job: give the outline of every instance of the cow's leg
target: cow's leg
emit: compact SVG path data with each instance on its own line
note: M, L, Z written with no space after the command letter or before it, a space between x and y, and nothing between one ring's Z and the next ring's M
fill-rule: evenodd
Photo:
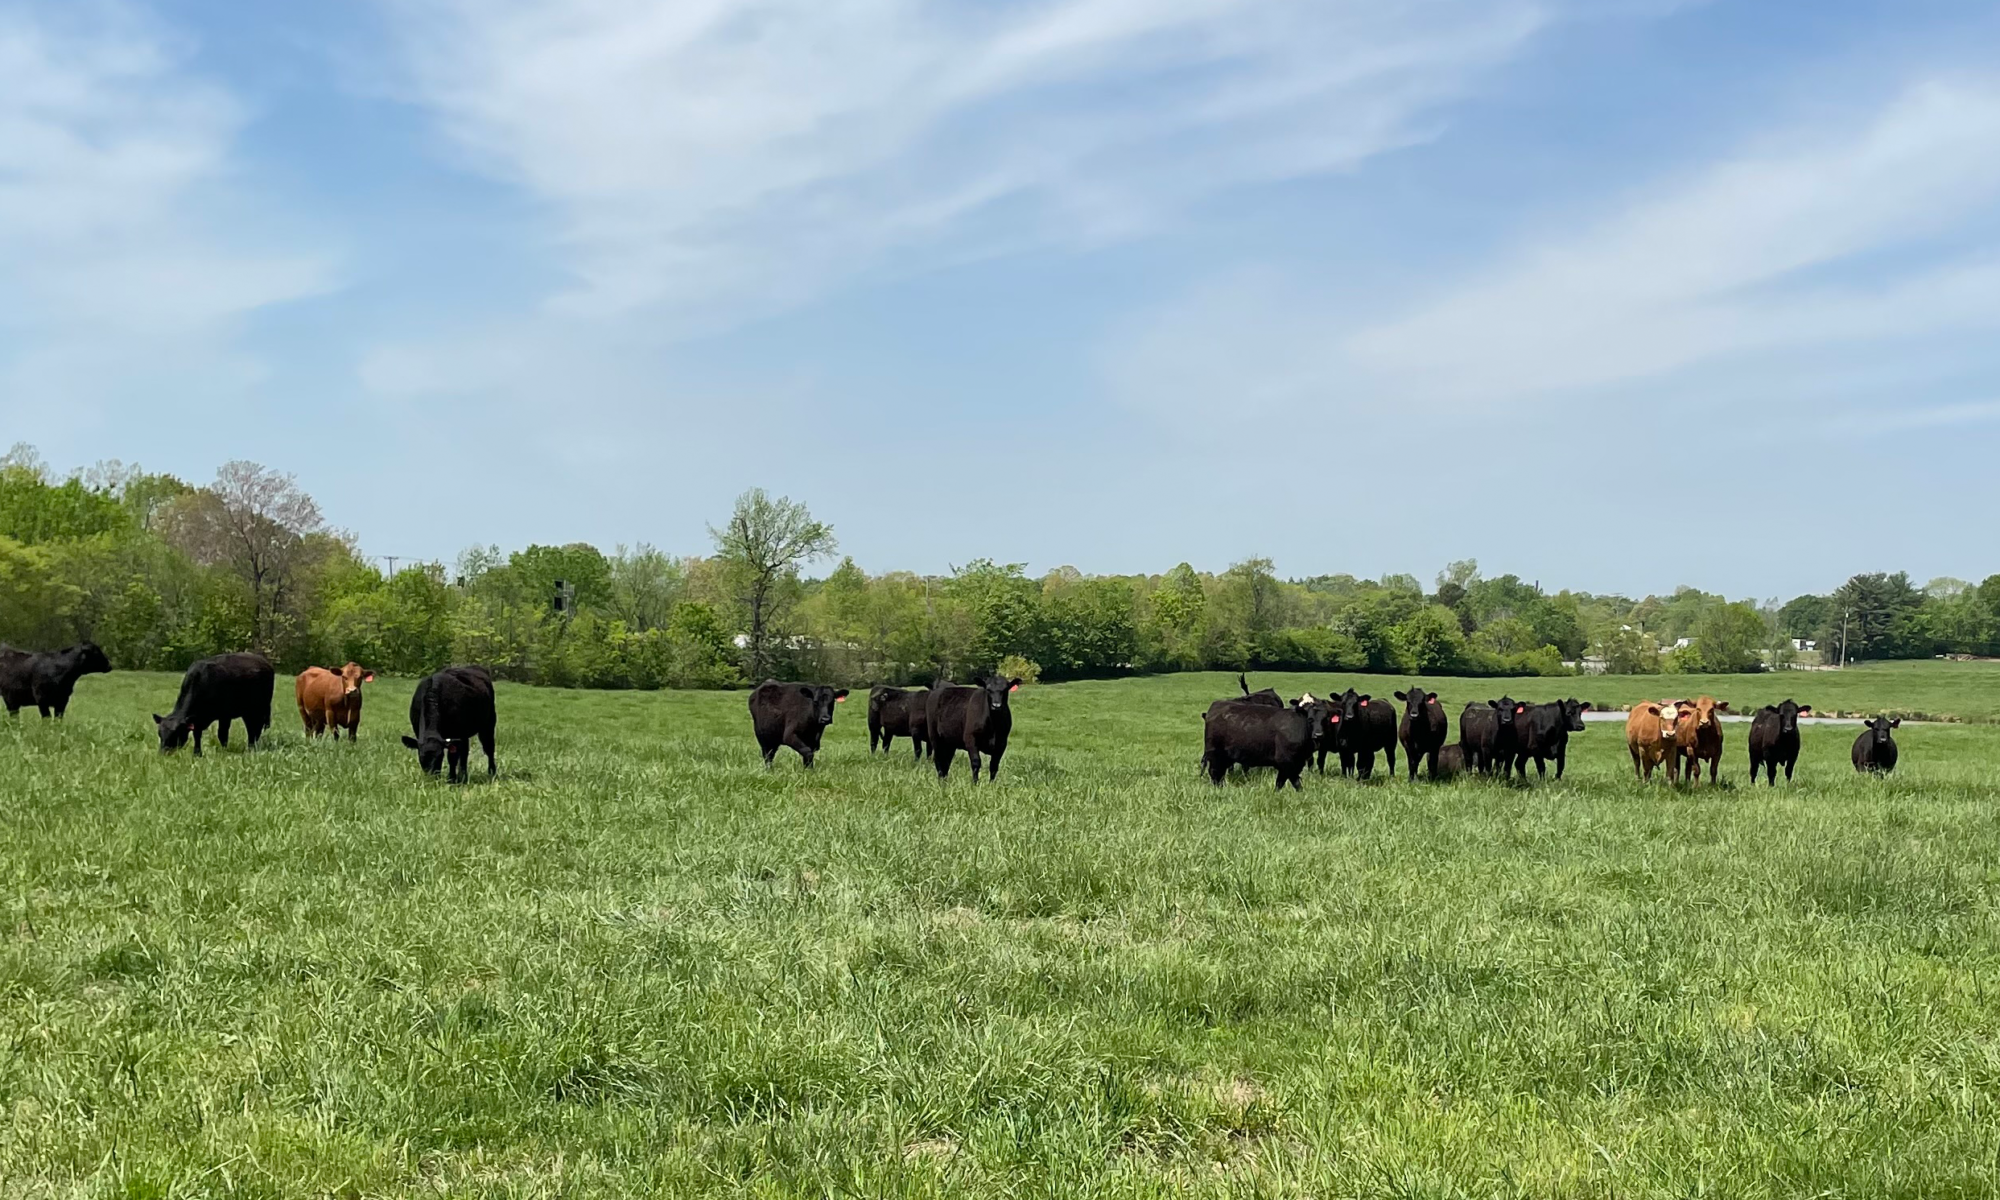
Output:
M229 740L232 718L222 718L217 725L217 741L219 745L226 748Z
M49 705L38 701L36 706L39 714L42 718L47 719L51 717L51 709Z
M926 743L913 737L912 736L913 762L921 761L925 753L926 747Z
M1786 777L1788 784L1792 781L1796 758L1786 760L1784 765Z
M487 728L478 734L480 745L488 763L488 775L489 781L497 776L497 764L495 758L495 731L491 728Z
M806 767L811 768L815 748L807 744L795 734L787 733L781 744L792 749L800 756Z
M1392 779L1396 772L1396 758L1397 754L1395 745L1392 744L1385 749L1388 776Z
M203 756L202 743L204 726L196 726L192 735L192 748L193 756L198 757Z
M247 749L255 750L266 725L246 717L245 724L247 739Z
M1001 760L1005 752L1003 747L997 747L989 752L987 767L988 778L989 782L996 780Z
M1566 746L1558 748L1555 755L1556 761L1556 778L1559 782L1562 779L1566 764Z
M1545 781L1547 777L1546 764L1546 760L1544 756L1537 754L1534 759L1537 770L1538 780Z
M774 741L766 741L760 738L760 750L764 764L768 769L774 765L774 759L779 743Z
M943 747L936 743L932 743L931 749L933 762L938 777L941 783L947 779L955 751Z
M1718 782L1720 759L1720 753L1709 760L1709 781L1712 785Z

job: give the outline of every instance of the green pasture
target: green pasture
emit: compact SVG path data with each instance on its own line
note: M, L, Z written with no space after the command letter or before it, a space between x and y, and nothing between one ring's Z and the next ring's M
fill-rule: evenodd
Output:
M1969 723L1904 726L1896 775L1859 779L1847 764L1854 728L1810 727L1796 784L1750 788L1741 725L1730 725L1722 788L1637 785L1615 724L1578 734L1560 786L1307 779L1304 793L1273 793L1269 771L1213 789L1197 773L1201 708L1236 685L1218 674L1024 688L998 786L866 754L865 701L844 704L812 773L788 752L762 770L742 693L613 693L501 688L498 781L456 788L421 779L402 734L409 681L373 683L358 745L305 742L281 679L278 721L263 750L160 757L147 715L171 706L174 677L125 673L85 679L65 723L0 719L0 1197L1236 1196L1965 1197L2000 1191L2000 726L2000 672L1989 664L1929 664L1729 679L1426 680L1454 715L1466 699L1575 696L1602 704L1706 692L1743 708L1789 695L1825 708L1948 715ZM1348 678L1252 675L1251 685L1326 692ZM1404 681L1355 681L1382 696Z

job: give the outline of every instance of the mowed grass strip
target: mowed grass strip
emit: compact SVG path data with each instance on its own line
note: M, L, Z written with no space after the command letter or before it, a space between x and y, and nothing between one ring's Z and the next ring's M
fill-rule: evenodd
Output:
M1853 728L1808 728L1798 783L1774 790L1745 784L1744 726L1729 726L1725 788L1640 787L1614 725L1575 735L1569 779L1536 787L1308 779L1304 794L1274 794L1269 771L1214 789L1196 774L1201 708L1236 685L1223 675L1023 688L999 786L940 785L906 750L869 760L860 697L840 707L816 771L759 768L743 694L587 694L502 686L498 782L455 789L421 780L402 734L409 682L371 684L359 745L304 742L286 696L268 750L161 758L147 716L172 701L174 678L123 674L85 680L67 723L0 722L0 858L8 906L0 955L0 1191L9 1196L1244 1195L1990 1196L2000 1153L2000 996L1994 899L2000 848L2000 727L1904 726L1896 776L1858 779L1847 763ZM1456 710L1509 684L1426 680ZM1542 680L1538 700L1602 682Z

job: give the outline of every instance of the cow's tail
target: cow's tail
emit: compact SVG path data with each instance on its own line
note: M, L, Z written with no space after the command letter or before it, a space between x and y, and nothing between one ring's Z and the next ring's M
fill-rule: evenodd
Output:
M1245 674L1239 672L1239 687L1242 693L1246 697L1250 695L1250 690L1247 686L1247 680Z

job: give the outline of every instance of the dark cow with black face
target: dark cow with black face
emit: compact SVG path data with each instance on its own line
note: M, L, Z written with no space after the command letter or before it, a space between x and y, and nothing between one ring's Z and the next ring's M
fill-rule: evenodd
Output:
M1489 775L1499 771L1504 774L1510 771L1519 746L1515 721L1524 707L1509 696L1497 700L1469 703L1460 718L1460 744L1463 748L1467 768Z
M1546 778L1546 761L1552 757L1556 764L1556 780L1562 780L1566 762L1566 750L1569 734L1581 732L1586 728L1582 715L1590 706L1571 698L1545 704L1518 707L1514 719L1517 747L1514 769L1524 780L1526 764L1531 757L1536 765L1538 778Z
M1779 704L1763 706L1753 714L1748 740L1751 783L1762 769L1769 785L1774 786L1777 769L1782 764L1788 783L1792 780L1801 747L1798 717L1812 713L1811 705L1800 705L1788 698Z
M868 722L871 754L878 748L887 754L895 735L911 738L913 745L913 761L921 760L924 750L923 723L919 715L927 707L927 690L911 690L886 686L877 686L871 689L869 696Z
M1894 770L1900 754L1890 731L1900 727L1900 718L1892 719L1884 717L1865 722L1866 728L1858 737L1852 748L1852 762L1857 772L1885 774Z
M84 674L109 673L112 668L104 652L94 643L86 641L58 651L26 652L0 644L0 698L10 715L17 715L20 708L33 704L43 718L62 718L78 681Z
M1412 685L1407 691L1394 692L1396 699L1404 703L1405 709L1398 727L1398 737L1407 759L1409 778L1415 780L1420 759L1427 758L1430 772L1434 778L1438 770L1437 756L1447 738L1447 718L1437 694Z
M1329 698L1329 703L1338 708L1338 720L1329 718L1328 724L1335 736L1331 748L1337 751L1343 775L1353 775L1360 779L1371 779L1376 753L1386 753L1388 771L1392 777L1396 770L1397 716L1392 704L1375 701L1370 695L1357 693L1351 687L1339 696ZM1328 746L1323 736L1318 759L1322 772Z
M1311 761L1325 722L1325 704L1315 699L1306 699L1288 708L1234 700L1216 701L1204 715L1204 753L1201 761L1213 784L1220 785L1230 766L1276 768L1279 791L1289 782L1297 790L1303 790L1299 779Z
M469 738L477 737L488 763L488 779L497 775L494 746L496 718L493 678L488 668L476 665L448 666L420 680L412 696L409 715L414 736L402 737L403 746L417 751L420 768L433 777L449 764L448 782L455 784L469 781Z
M270 724L275 675L273 664L259 653L231 653L198 660L187 669L174 708L168 716L153 715L163 753L173 752L192 739L194 756L202 756L201 737L210 724L217 724L217 741L226 748L231 720L242 720L252 749Z
M812 768L825 729L834 720L834 706L847 698L848 690L825 685L767 680L752 691L749 698L749 708L765 766L772 766L777 749L785 745L795 750L807 768Z
M987 755L988 781L996 779L1000 763L1006 751L1011 728L1010 694L1020 686L1021 679L981 675L972 686L954 686L941 679L928 692L927 723L932 755L940 783L945 782L955 754L963 749L969 759L974 784L978 783L982 752Z

